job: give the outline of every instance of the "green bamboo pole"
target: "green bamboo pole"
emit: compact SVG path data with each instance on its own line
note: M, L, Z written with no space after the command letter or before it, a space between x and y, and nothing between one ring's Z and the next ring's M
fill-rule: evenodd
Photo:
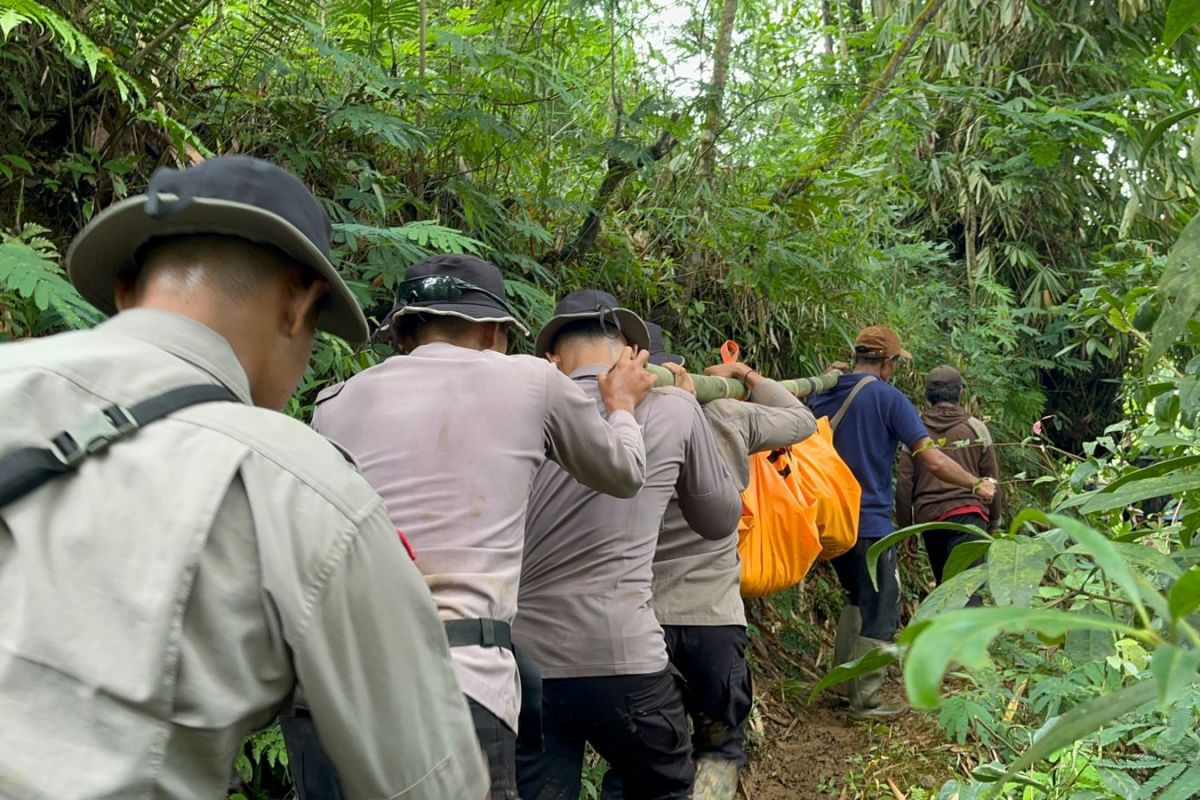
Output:
M701 404L724 398L743 399L747 396L746 386L738 380L695 374L690 374L696 389L697 399ZM787 391L800 398L804 398L816 392L826 391L833 388L841 372L832 371L815 377L779 381ZM646 368L653 373L656 379L655 386L667 386L674 385L674 375L663 367L649 363Z

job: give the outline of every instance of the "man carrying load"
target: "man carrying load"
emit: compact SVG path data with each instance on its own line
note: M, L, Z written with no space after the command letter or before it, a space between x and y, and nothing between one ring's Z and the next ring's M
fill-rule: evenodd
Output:
M585 745L588 741L610 763L612 779L620 778L630 799L681 800L689 796L694 772L678 675L669 665L664 635L651 607L652 563L663 515L674 492L684 519L700 537L725 538L734 532L742 509L739 494L694 397L674 386L655 389L635 412L648 444L646 484L635 498L624 500L601 495L553 464L545 464L536 475L532 491L518 613L514 631L517 642L541 666L544 677L544 747L522 736L518 746L518 769L523 800L578 800ZM605 292L585 290L564 297L537 338L537 348L596 401L601 398L598 379L631 343L645 350L650 342L644 322Z
M663 628L670 660L685 678L684 703L692 722L692 755L696 765L693 800L732 800L736 791L738 769L746 761L742 738L752 703L751 677L745 659L747 636L744 605L739 589L741 573L736 533L714 541L695 534L682 512L677 498L673 497L663 520L653 564L653 609ZM749 454L787 447L805 439L815 431L815 420L807 407L776 382L765 378L744 363L734 362L705 368L705 374L740 380L749 391L747 400L715 400L702 406L706 420L738 486L744 490L749 482ZM661 328L649 322L652 363L682 363L682 358L664 350Z
M504 355L509 329L525 330L508 307L502 277L495 265L469 255L439 255L412 265L397 288L395 306L389 321L393 342L408 354L391 358L320 394L313 426L345 447L357 460L367 480L381 493L395 527L410 541L450 637L455 668L490 768L494 800L516 800L515 749L521 694L517 667L523 663L526 680L536 683L532 670L514 651L509 627L516 613L530 489L535 473L546 459L593 492L628 498L637 494L647 475L642 431L633 414L654 381L644 367L648 355L620 347L598 376L590 395L542 358Z

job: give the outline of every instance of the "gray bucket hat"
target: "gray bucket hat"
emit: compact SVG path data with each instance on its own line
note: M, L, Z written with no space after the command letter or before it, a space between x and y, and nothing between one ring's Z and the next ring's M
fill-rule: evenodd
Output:
M120 275L132 274L137 251L153 238L191 234L214 234L238 237L256 243L274 246L310 268L330 284L330 307L319 314L318 327L357 346L368 340L368 325L356 298L330 261L331 222L321 205L299 179L282 168L261 159L241 155L217 157L186 169L160 168L152 176L146 193L122 200L101 212L73 239L65 259L69 278L84 298L108 315L116 313L114 297Z
M577 320L598 320L602 322L612 322L629 343L645 350L650 350L650 335L645 323L635 312L618 306L617 300L607 292L591 289L586 289L570 293L561 299L556 307L554 315L538 333L535 344L534 354L541 356L550 350L558 333L566 325Z

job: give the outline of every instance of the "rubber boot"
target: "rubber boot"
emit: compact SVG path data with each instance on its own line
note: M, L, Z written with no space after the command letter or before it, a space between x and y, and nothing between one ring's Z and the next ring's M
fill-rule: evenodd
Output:
M850 715L855 719L889 719L897 717L907 712L908 708L907 703L884 703L877 696L886 676L886 666L862 675L849 682ZM888 643L866 637L858 636L855 648L855 658L859 658L874 649Z
M736 761L718 759L706 756L696 759L696 769L691 800L734 800L737 789L739 767Z
M855 656L855 647L861 628L862 621L860 608L848 604L843 606L838 621L835 641L834 656L834 667L854 660ZM830 691L836 696L845 699L849 698L849 684L844 682L830 687Z

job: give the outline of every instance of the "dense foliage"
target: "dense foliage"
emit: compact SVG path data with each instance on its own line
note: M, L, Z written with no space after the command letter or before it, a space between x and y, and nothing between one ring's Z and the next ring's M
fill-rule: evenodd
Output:
M930 597L904 639L913 698L932 705L943 660L919 671L922 655L972 628L982 637L961 653L940 648L970 671L974 688L955 694L941 711L948 735L995 750L1006 764L1029 746L1052 761L1014 763L1028 797L1187 797L1196 787L1197 651L1195 512L1200 381L1195 315L1200 283L1188 269L1198 255L1197 166L1192 153L1199 2L1154 0L761 0L581 3L568 0L160 0L0 0L0 90L9 123L0 129L0 339L93 325L99 317L65 282L59 256L74 232L103 207L143 186L153 169L235 150L280 160L318 190L335 222L335 245L365 306L378 315L405 266L433 251L475 251L503 266L516 308L536 325L563 291L599 283L670 330L675 348L702 363L729 336L768 374L807 374L842 356L858 325L886 321L900 330L922 369L944 361L960 366L1001 443L1013 488L1068 517L1025 515L987 547L987 566L963 570ZM316 389L381 357L383 346L356 353L325 337L291 411L302 415ZM1091 713L1094 697L1112 694L1103 711L1129 710L1120 723L1063 750L1060 724ZM277 766L278 741L260 738L239 766L249 791ZM948 612L983 585L997 608ZM1126 506L1172 494L1170 510L1132 516ZM1016 632L993 645L997 670L977 669L1000 631ZM946 792L978 793L986 772Z

